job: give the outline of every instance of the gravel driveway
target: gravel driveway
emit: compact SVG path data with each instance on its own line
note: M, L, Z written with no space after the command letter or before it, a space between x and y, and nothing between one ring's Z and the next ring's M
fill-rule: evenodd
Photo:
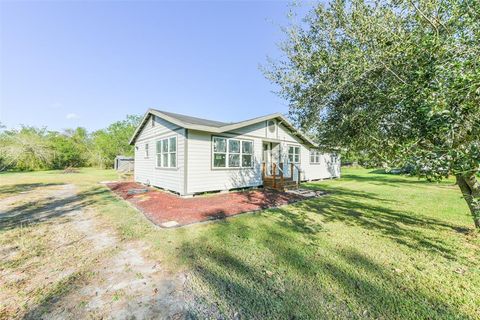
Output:
M186 318L184 288L186 276L182 273L172 274L164 270L161 263L147 258L145 252L149 250L145 243L121 241L111 228L97 220L86 199L77 195L75 186L71 184L54 184L29 188L0 199L0 318L53 319L80 318L145 319Z

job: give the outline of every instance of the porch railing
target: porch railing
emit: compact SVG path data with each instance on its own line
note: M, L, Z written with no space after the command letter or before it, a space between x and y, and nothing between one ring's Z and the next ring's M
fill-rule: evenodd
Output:
M301 179L301 171L299 166L293 163L289 163L289 169L288 175L283 163L279 163L273 162L269 163L263 162L262 165L262 178L264 181L267 176L273 179L273 186L276 187L276 183L277 179L281 181L282 185L283 185L285 178L294 180L295 176L294 174L296 170L296 181L299 186Z

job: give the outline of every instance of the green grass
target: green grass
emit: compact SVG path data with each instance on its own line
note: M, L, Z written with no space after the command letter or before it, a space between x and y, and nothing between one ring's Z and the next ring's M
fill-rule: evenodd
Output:
M238 313L243 318L268 318L297 319L313 318L427 319L438 318L449 319L480 318L480 237L472 228L473 224L466 205L453 182L429 183L406 177L373 173L369 169L345 169L341 179L305 184L306 187L329 191L327 196L280 208L235 217L220 221L176 229L164 230L153 227L144 217L95 182L117 178L112 171L84 169L79 173L66 175L54 172L16 173L0 175L0 190L16 190L15 184L56 183L77 183L84 206L97 210L98 217L116 228L123 239L140 239L151 245L150 256L175 270L181 267L189 272L188 284L196 298L197 306L202 304L214 307L193 310L200 317L223 315L228 318Z

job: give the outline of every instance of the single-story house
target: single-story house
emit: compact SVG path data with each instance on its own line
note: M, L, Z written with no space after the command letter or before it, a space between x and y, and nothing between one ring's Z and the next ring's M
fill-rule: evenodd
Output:
M175 192L182 196L188 196L205 192L230 190L241 188L265 186L279 188L290 186L294 182L340 177L340 160L335 154L322 153L313 141L297 129L281 114L277 113L235 123L228 123L203 119L149 108L131 139L130 144L135 146L134 167L134 177L135 181Z

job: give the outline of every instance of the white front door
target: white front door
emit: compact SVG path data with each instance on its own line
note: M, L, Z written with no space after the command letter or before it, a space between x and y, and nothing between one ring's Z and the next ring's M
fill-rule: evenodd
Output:
M267 142L264 142L263 145L263 162L267 163L267 164L271 162L271 143Z
M280 153L280 144L278 143L271 143L271 158L272 162L276 163L277 165L281 162Z

